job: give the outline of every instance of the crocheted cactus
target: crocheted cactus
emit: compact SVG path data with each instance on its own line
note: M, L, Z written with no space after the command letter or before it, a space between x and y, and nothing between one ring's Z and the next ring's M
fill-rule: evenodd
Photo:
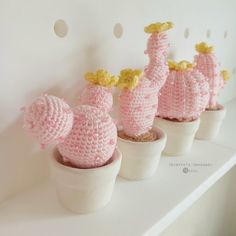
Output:
M117 129L111 117L105 112L93 106L83 105L79 106L72 111L66 103L57 97L44 95L38 98L27 108L25 108L25 113L24 121L26 130L32 135L37 138L40 143L44 145L56 141L58 144L58 149L65 162L69 162L79 168L92 168L102 166L111 158L116 146L117 140Z
M120 106L119 111L120 121L124 130L125 134L131 137L136 137L146 133L151 129L154 120L158 101L157 96L158 88L152 85L152 82L146 78L142 76L142 72L139 70L134 70L126 69L121 71L119 81L117 85L120 89L122 89L120 97Z
M62 100L58 98L53 96L44 95L39 97L28 107L23 109L25 113L24 118L24 128L35 138L40 142L42 147L50 143L55 142L59 142L63 140L67 136L71 129L73 124L73 113L68 105Z
M158 112L159 117L168 119L172 120L185 121L192 121L196 119L200 116L201 112L205 110L209 99L209 86L204 76L190 63L186 61L182 61L178 63L171 61L169 61L170 72L165 84L160 91L159 97Z
M111 109L113 104L112 85L113 86L117 83L118 79L119 78L111 75L111 74L104 70L99 70L94 74L90 72L89 72L85 74L85 79L89 81L90 83L86 86L81 95L80 99L80 103L83 104L94 106L108 113Z
M111 157L113 153L116 146L117 138L117 131L116 127L111 118L108 114L95 107L85 105L81 105L73 110L74 112L74 122L73 127L71 131L64 141L58 145L58 149L63 157L64 161L68 161L73 164L81 168L89 168L98 167L104 165Z
M149 60L149 62L145 69L145 77L149 79L153 83L155 83L159 90L163 85L168 75L169 71L166 59L169 46L168 39L166 34L165 31L173 27L173 24L170 22L161 23L157 22L159 23L151 24L144 29L146 33L150 33L151 35L148 40L146 52L144 53L148 54Z
M217 105L217 99L219 92L220 89L224 87L224 80L229 77L225 74L228 72L223 71L222 75L220 72L220 67L216 57L214 53L213 52L213 48L212 46L208 46L206 43L202 42L201 43L196 45L196 49L199 54L194 57L194 60L196 64L196 68L207 78L209 85L209 89L210 93L209 102L207 108L215 108Z

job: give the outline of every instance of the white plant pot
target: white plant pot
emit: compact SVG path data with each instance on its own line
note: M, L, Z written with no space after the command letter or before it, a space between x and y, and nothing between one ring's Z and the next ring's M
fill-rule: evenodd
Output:
M199 139L210 140L215 138L219 132L223 120L226 114L226 110L222 105L222 109L218 110L207 110L202 113L200 119L200 125L195 137L197 139Z
M122 153L122 161L120 170L119 175L127 179L134 180L139 180L147 178L153 176L158 166L161 154L164 148L166 141L166 134L162 130L158 128L154 128L158 135L159 139L155 141L145 142L135 142L123 139L118 137L118 147Z
M53 156L49 158L49 161L53 180L56 186L56 188L60 202L68 209L74 212L83 214L86 213L93 212L107 205L111 198L115 181L119 171L121 163L121 155L120 150L116 149L110 161L107 165L101 167L88 169L81 169L69 167L62 164L58 161L60 156L59 152L56 149Z
M157 117L156 116L154 123L157 126L161 128L166 132L167 136L167 142L165 148L163 152L164 153L171 156L176 156L183 155L190 151L194 138L194 137L199 126L200 120L200 119L190 122L179 122L171 121Z

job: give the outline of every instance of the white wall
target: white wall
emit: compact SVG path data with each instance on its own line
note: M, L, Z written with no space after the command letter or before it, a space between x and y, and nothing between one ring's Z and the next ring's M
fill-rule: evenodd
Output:
M19 109L41 93L46 92L65 97L69 101L75 101L76 96L84 84L83 75L85 71L104 67L114 73L125 67L138 67L143 68L147 60L143 53L146 44L147 36L143 31L143 27L150 22L172 20L175 24L175 28L169 32L171 47L170 55L178 60L183 59L191 60L194 54L194 44L201 40L206 40L216 46L216 52L222 63L223 67L235 72L235 51L236 47L235 14L236 1L224 0L195 1L185 0L181 1L161 0L128 0L124 1L106 0L99 1L93 0L0 0L0 28L1 32L0 45L0 110L0 200L25 188L47 176L47 170L44 156L48 153L41 152L35 143L26 136L22 130L22 115ZM65 20L69 28L68 35L62 39L56 36L53 30L54 22L59 19ZM221 95L221 101L225 102L235 97L236 82L234 73L231 80ZM113 28L116 23L122 23L124 34L118 40L113 34ZM189 28L189 37L185 39L184 34L186 28ZM206 33L209 28L212 35L207 40ZM225 31L229 32L228 37L224 38Z

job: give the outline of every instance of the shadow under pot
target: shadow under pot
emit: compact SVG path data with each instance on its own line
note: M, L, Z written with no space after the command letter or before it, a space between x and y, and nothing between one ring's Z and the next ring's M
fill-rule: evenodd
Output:
M159 128L154 127L152 130L156 135L157 139L153 141L132 141L119 137L118 138L118 147L122 153L122 160L119 175L124 178L131 180L140 180L151 177L155 174L160 158L162 152L166 143L166 135L164 131Z
M62 158L60 154L57 149L54 149L53 155L49 157L49 160L52 178L55 184L57 193L60 201L64 207L74 212L78 213L83 214L96 211L101 208L107 205L111 199L112 194L114 185L120 168L122 155L118 149L115 150L113 155L107 164L101 167L88 169L81 169L64 165L62 162Z
M200 119L194 120L195 121L185 122L173 121L165 119L158 117L156 117L154 122L155 126L157 126L161 128L166 132L167 136L167 142L165 147L163 153L172 156L178 156L183 155L189 152L191 149L197 129L198 129L200 121Z
M200 125L195 137L196 139L211 140L215 138L218 134L224 118L225 118L226 113L226 109L224 106L220 105L217 110L206 110L203 112L202 113L200 117Z

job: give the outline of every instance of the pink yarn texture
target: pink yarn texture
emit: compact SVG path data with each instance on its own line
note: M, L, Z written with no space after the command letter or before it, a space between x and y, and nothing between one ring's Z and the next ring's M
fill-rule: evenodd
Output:
M68 105L62 100L58 98L53 96L44 95L37 98L29 107L25 108L24 122L24 126L27 131L40 142L42 146L43 146L52 142L58 142L62 141L68 134L71 130L73 123L73 113Z
M185 71L181 71L171 70L165 84L160 91L159 98L159 107L157 115L162 118L175 119L181 121L191 121L196 119L200 116L201 112L205 110L209 99L209 86L204 76L200 72L195 69L189 69Z
M153 87L152 82L145 78L142 78L139 83L138 86L131 91L127 89L122 90L120 97L120 105L119 114L121 123L123 127L125 133L130 136L138 136L147 132L152 128L153 122L155 116L157 105L158 100L157 95L157 91L158 91L157 87Z
M102 111L98 108L86 105L81 105L74 109L74 122L73 127L70 133L63 142L58 145L58 149L62 156L65 161L68 161L80 168L92 168L101 166L105 164L112 156L116 146L117 140L117 131L116 127L108 113Z
M149 60L149 64L146 66L145 71L145 77L149 79L154 85L158 87L158 91L163 86L165 82L169 72L169 70L166 59L169 46L169 45L166 33L162 32L163 33L154 33L149 37L146 50L145 53L148 54Z
M219 90L224 87L224 81L220 74L220 71L219 64L216 57L213 53L200 53L194 57L194 58L196 64L196 68L207 78L209 85L210 96L209 100L208 107L215 107L217 104L217 98L219 94Z
M80 103L84 105L87 105L94 106L106 112L110 112L112 108L113 102L112 88L108 88L106 87L93 84L89 83L84 89L81 95L80 99Z

